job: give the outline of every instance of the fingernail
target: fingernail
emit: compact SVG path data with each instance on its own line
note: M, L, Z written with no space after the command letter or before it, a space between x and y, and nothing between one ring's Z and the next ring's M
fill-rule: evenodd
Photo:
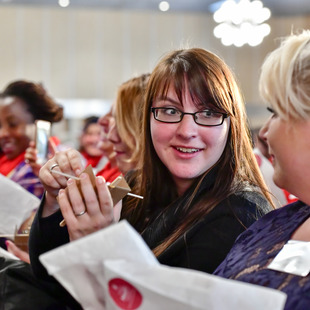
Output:
M100 176L98 176L97 179L98 184L102 184L106 182L105 181L104 177Z
M69 178L67 182L67 184L68 186L73 184L73 179L71 178Z
M86 179L87 175L86 173L82 173L80 176L80 179Z

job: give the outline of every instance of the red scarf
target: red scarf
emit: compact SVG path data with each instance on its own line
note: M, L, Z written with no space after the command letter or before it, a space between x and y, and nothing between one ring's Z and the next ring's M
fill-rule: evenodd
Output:
M13 159L9 159L5 156L7 155L1 155L0 158L0 173L6 176L13 170L22 162L24 161L25 151Z
M100 160L103 156L104 155L96 156L92 156L88 154L84 151L82 151L81 154L83 155L87 162L86 166L91 165L93 166L91 167L96 167Z

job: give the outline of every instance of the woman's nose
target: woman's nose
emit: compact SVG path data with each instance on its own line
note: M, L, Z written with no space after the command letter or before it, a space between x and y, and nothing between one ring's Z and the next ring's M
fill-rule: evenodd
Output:
M102 128L102 129L104 133L108 133L109 129L109 120L105 117L101 117L98 121L98 122Z
M197 134L198 127L199 125L195 123L194 119L192 118L195 116L186 114L187 115L184 115L182 120L180 121L182 122L177 123L178 127L177 130L177 134L185 138L191 138L196 136Z
M269 118L261 128L262 129L260 129L258 134L261 139L265 141L267 140L267 137L266 136L268 131L269 123L269 122L271 118Z
M2 137L7 136L9 131L8 130L6 126L2 126L1 128L0 126L0 137Z
M107 138L110 142L115 143L121 142L120 141L120 139L117 128L115 123L111 124L113 125L110 124L110 126L109 130L107 134Z

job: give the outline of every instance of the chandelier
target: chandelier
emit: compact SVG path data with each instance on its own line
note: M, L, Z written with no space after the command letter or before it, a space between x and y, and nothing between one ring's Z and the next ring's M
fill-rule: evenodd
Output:
M247 0L240 0L238 3L233 0L226 0L217 11L216 10L213 17L215 22L220 23L214 29L214 35L221 40L222 44L226 46L234 45L240 47L246 44L252 46L256 46L262 43L264 37L270 33L270 26L264 22L270 18L271 14L270 10L264 7L262 2L258 0L251 1Z

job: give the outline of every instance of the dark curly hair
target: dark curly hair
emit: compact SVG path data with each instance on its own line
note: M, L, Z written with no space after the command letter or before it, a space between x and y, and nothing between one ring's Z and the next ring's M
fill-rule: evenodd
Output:
M19 80L11 83L5 88L0 97L17 97L24 101L27 106L27 110L33 115L34 121L39 119L49 121L52 123L61 121L63 118L63 107L56 102L53 98L48 95L42 84L38 83L34 83L29 81L23 80Z

